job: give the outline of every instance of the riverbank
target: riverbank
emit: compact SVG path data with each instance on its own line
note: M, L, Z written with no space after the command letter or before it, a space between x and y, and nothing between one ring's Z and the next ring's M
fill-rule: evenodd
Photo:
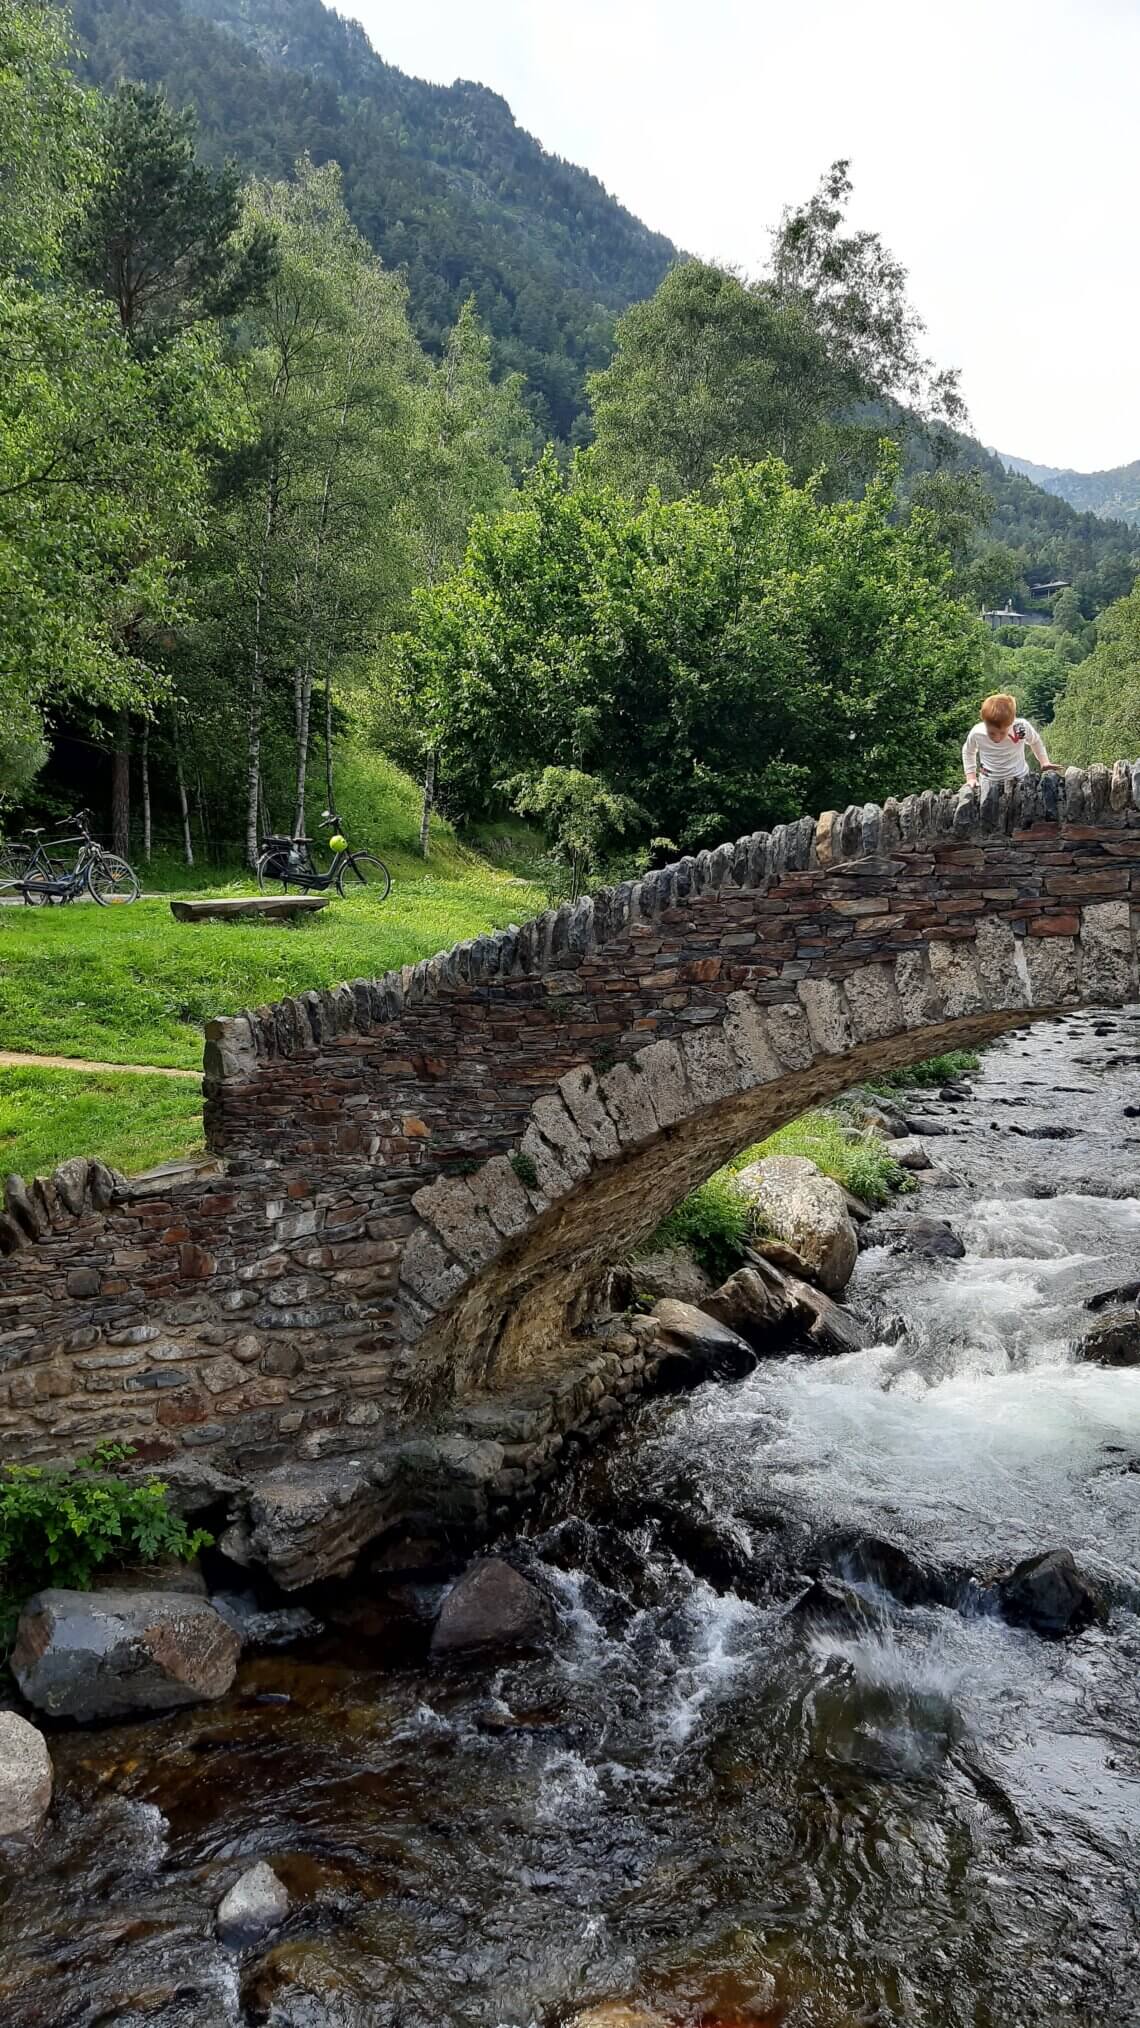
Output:
M431 1658L432 1628L464 1545L457 1539L368 1556L356 1582L322 1587L318 1626L289 1654L251 1646L222 1701L146 1723L51 1735L58 1801L33 1863L5 1876L0 1987L13 2028L64 2021L333 2028L562 2028L603 2004L672 2028L851 2028L877 2018L925 2028L1052 2028L1058 2020L1133 2028L1132 1895L1140 1797L1134 1714L1140 1577L1140 1372L1084 1364L1072 1350L1096 1318L1088 1299L1140 1276L1139 1017L1072 1017L991 1049L969 1100L928 1103L945 1130L928 1141L939 1174L868 1228L848 1298L875 1338L861 1350L824 1358L799 1349L681 1394L645 1396L486 1543L541 1593L551 1617L537 1650ZM1012 1622L984 1586L1027 1556L1066 1547L1106 1593L1108 1618L1058 1642ZM255 1859L271 1863L291 1899L287 1917L258 1943L235 1951L215 1931L220 1899ZM909 1243L930 1219L948 1225L963 1251L938 1260Z

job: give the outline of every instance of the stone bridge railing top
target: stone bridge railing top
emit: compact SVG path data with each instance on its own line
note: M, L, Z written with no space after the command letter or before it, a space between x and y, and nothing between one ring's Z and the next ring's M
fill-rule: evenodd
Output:
M291 1055L353 1030L364 1034L437 996L441 990L558 973L577 957L612 941L633 921L649 922L680 901L724 888L761 891L783 875L883 857L957 840L963 845L993 834L1027 833L1038 827L1124 828L1130 811L1140 812L1140 759L1026 776L1015 781L929 791L877 804L854 805L751 834L548 911L524 924L486 934L381 977L303 993L271 1005L207 1023L205 1069L207 1088L252 1073L259 1063Z

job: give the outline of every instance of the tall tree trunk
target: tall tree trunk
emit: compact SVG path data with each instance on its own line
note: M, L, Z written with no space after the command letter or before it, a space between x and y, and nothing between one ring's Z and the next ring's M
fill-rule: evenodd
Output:
M305 801L310 731L312 683L311 639L303 663L298 667L295 693L296 715L296 772L293 831L296 836L305 832Z
M434 803L436 776L436 755L433 749L428 752L425 770L419 838L419 846L420 856L426 860L429 855L430 821Z
M144 718L140 747L140 762L143 822L143 859L145 864L150 865L152 849L152 819L149 765L149 742L150 726L149 719Z
M333 778L332 747L332 712L331 661L326 665L324 695L324 736L327 808L330 813L336 814Z
M124 859L129 855L130 807L130 722L128 708L122 707L116 712L112 761L112 850Z
M250 681L248 716L246 829L245 847L246 861L251 871L256 869L258 854L258 818L261 783L261 740L264 681L264 638L270 549L276 527L279 475L276 454L272 463L267 490L265 517L256 584L254 641Z
M183 844L185 864L191 869L194 865L194 858L189 808L183 763L177 712L175 712L173 722L173 736L176 766L176 776L183 837Z
M338 430L325 472L315 546L312 589L304 661L295 678L296 735L297 751L294 833L303 833L305 826L305 801L314 671L315 634L323 552L329 523L334 467L346 424L352 380L351 360L342 402ZM331 765L328 761L326 748L326 774L329 780L331 809ZM331 659L331 641L325 645L327 654Z

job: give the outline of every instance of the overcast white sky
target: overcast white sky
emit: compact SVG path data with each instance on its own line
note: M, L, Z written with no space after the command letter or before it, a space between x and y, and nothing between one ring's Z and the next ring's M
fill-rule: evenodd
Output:
M938 363L959 366L976 434L1002 450L1045 463L1097 469L1140 458L1140 261L1137 257L1140 0L409 0L335 0L341 11L360 19L382 57L435 82L471 77L504 94L518 119L552 151L590 168L625 205L690 252L756 269L783 204L806 195L833 157L852 158L856 222L876 228L907 267Z

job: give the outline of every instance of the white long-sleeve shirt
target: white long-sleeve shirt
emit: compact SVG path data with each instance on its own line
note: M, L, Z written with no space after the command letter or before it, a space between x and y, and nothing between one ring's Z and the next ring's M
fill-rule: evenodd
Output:
M963 769L967 782L972 782L977 778L1007 780L1028 774L1027 748L1032 751L1041 768L1050 765L1042 737L1029 720L1017 716L1004 737L996 741L991 738L984 722L977 723L967 736L962 752Z

